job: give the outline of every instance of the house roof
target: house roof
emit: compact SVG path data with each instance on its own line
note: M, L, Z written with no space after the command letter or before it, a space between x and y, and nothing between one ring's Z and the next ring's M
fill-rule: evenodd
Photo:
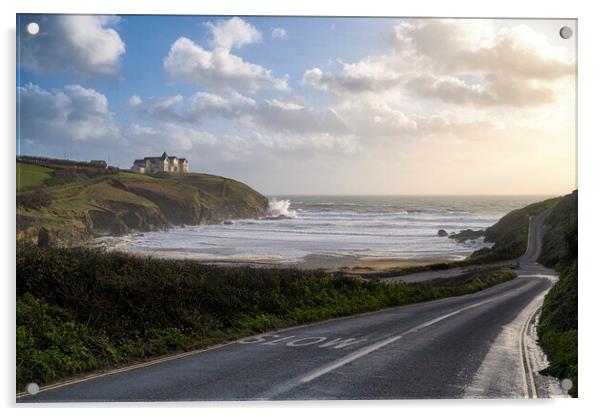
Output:
M166 160L183 162L186 161L187 163L187 158L177 158L177 156L168 156L166 152L164 152L163 155L155 157L144 157L144 159L137 159L134 161L134 165L140 165L145 164L146 161L162 161Z
M169 157L165 151L163 154L164 155L153 157L145 157L144 160L165 160L169 158Z

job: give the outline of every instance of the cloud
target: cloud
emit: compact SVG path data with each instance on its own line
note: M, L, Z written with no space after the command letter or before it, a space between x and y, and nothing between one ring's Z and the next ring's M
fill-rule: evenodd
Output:
M126 101L126 105L131 108L135 108L141 105L143 101L142 100L138 95L133 95Z
M213 37L212 41L212 45L217 48L224 48L229 50L234 47L239 48L247 44L260 42L262 38L261 33L253 26L238 17L234 17L228 20L220 20L215 23L207 22L205 24L211 32Z
M338 114L331 109L323 110L316 110L302 106L296 103L274 99L266 100L251 116L251 123L269 130L273 132L286 132L304 135L322 133L337 135L345 135L350 134L348 127L344 120L340 118Z
M19 35L19 62L26 68L41 74L55 74L73 76L81 79L110 78L117 78L120 74L120 58L125 52L125 44L118 33L114 28L119 21L118 17L86 15L46 15L32 18L40 24L40 32L35 36L31 36L23 30Z
M251 113L256 107L256 103L254 99L235 92L230 93L230 95L225 96L204 92L197 92L186 100L180 95L160 98L152 97L144 101L137 96L130 97L130 100L134 101L134 105L129 105L129 107L135 110L140 116L144 116L148 118L178 122L200 123L211 117L220 117L232 119Z
M171 123L162 123L157 126L145 126L134 123L127 126L124 130L124 134L128 139L130 145L136 146L148 153L154 152L158 154L168 149L170 152L198 150L199 146L214 145L217 141L216 137L212 134L207 132L194 129Z
M383 55L369 56L357 62L344 64L338 73L326 72L319 68L306 70L300 82L305 85L342 96L385 93L390 96L402 96L410 94L429 100L435 100L458 105L527 107L534 107L552 103L556 99L558 83L566 77L574 76L575 62L564 55L564 50L550 45L546 38L524 24L497 29L487 20L420 19L405 21L394 26L391 35L391 52ZM468 84L463 78L478 80L478 84Z
M273 39L280 38L284 38L287 34L286 30L283 28L278 28L280 27L272 29L271 36Z
M271 71L259 65L247 62L235 55L231 54L229 50L222 47L218 47L212 50L205 50L202 46L198 45L188 38L182 37L172 43L168 56L164 58L163 66L170 81L180 80L196 85L224 91L239 91L247 93L254 93L261 89L273 89L283 91L288 90L288 76L281 78L274 77Z
M31 144L69 148L78 144L107 146L111 143L118 143L121 139L119 129L115 123L113 113L109 111L108 102L104 95L92 89L88 89L78 85L66 85L63 89L45 90L34 84L27 84L18 88L19 128L19 139Z
M151 119L175 122L202 123L209 118L219 117L227 119L238 120L245 126L264 129L273 132L286 132L299 134L316 133L332 133L345 134L349 133L345 122L332 109L322 110L316 110L305 107L296 102L286 101L278 99L267 99L258 104L255 100L250 97L234 92L224 96L205 92L197 92L185 101L179 96L160 98L151 98L145 101L134 99L136 105L131 107L140 115Z
M235 92L231 93L229 97L225 97L205 92L198 92L188 99L187 109L184 118L190 120L197 120L209 116L219 116L227 118L235 118L253 111L257 105L254 99Z
M305 71L301 81L302 85L308 85L320 90L333 92L340 95L345 94L361 93L367 91L377 93L393 87L399 84L403 78L398 72L393 69L388 68L383 62L380 62L376 59L369 59L369 60L351 64L344 64L341 73L335 74L328 72L323 72L320 68L315 68Z
M496 105L522 107L532 107L547 104L555 100L554 89L535 81L520 80L492 74L487 76L485 84L470 85L458 78L427 74L412 78L405 85L407 90L423 97L434 98L448 103L459 104L466 104L480 106L492 106Z

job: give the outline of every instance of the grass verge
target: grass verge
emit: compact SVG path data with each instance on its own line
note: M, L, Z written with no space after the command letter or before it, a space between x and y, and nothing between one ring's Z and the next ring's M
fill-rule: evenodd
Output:
M555 284L545 298L538 329L540 343L550 362L549 366L540 373L556 377L560 379L570 379L573 385L569 392L572 397L577 397L578 393L578 342L577 319L577 266L574 264L562 273L559 282Z

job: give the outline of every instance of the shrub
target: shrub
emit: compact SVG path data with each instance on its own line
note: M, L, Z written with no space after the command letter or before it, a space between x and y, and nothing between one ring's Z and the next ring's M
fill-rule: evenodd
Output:
M42 208L47 207L51 204L53 200L52 196L48 193L42 190L37 190L37 191L25 193L18 193L16 198L17 206L26 209L38 209Z

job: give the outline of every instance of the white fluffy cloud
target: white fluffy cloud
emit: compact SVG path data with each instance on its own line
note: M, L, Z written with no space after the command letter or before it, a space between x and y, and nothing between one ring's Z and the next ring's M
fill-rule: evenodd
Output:
M118 77L120 73L120 58L125 52L125 44L115 28L120 18L108 16L80 15L46 15L38 17L32 17L32 21L38 22L40 26L40 32L34 36L29 35L24 31L19 34L19 56L21 65L33 71L44 74L60 74L76 76L81 79L91 79L97 77Z
M272 38L276 39L277 38L281 38L285 37L287 33L285 29L283 28L277 27L279 28L273 28L271 34Z
M392 49L389 54L367 57L357 62L344 64L338 73L325 72L319 68L308 69L303 75L302 83L324 91L330 91L341 96L365 93L379 93L386 92L390 95L412 94L425 99L434 99L448 103L462 105L527 107L548 104L555 100L558 84L566 77L574 75L575 63L532 29L522 24L495 31L491 21L472 21L444 19L421 19L405 21L393 27L391 38ZM478 83L467 83L462 79L471 76Z
M320 90L333 92L340 95L359 93L367 91L377 93L381 92L398 85L404 77L398 71L387 67L386 63L378 59L369 58L365 61L351 64L344 64L340 73L336 74L324 72L319 68L315 68L305 71L301 81L302 85L308 85Z
M215 136L210 133L171 123L162 123L157 126L145 126L134 123L127 126L124 130L124 134L127 138L130 144L145 150L144 152L160 154L167 149L171 152L197 150L202 146L213 145L217 140Z
M240 117L253 112L257 106L255 100L250 97L245 96L236 92L232 92L229 96L225 96L204 92L197 92L186 100L180 95L169 97L159 98L153 97L143 100L136 95L132 96L128 101L128 106L133 109L140 115L152 119L165 120L173 122L181 122L200 123L211 117L221 117L230 119Z
M138 96L133 96L127 101L132 101L136 104L132 107L141 115L151 119L175 122L201 123L210 118L219 117L239 121L246 126L279 133L284 132L298 134L319 133L346 134L350 133L346 124L333 110L316 110L305 107L299 103L277 99L268 99L258 104L253 98L234 92L225 96L204 92L197 92L185 101L179 96L160 98L151 98L145 101L141 100Z
M221 20L214 23L210 22L204 23L210 30L213 36L212 43L214 47L219 47L227 49L238 48L247 44L260 42L262 38L261 33L253 26L238 17L234 17L228 20Z
M66 85L63 89L51 90L46 90L32 84L28 84L18 88L19 120L19 129L20 139L28 142L44 145L64 146L66 151L71 146L78 143L105 145L118 142L120 138L120 132L114 121L114 114L110 112L106 96L92 89L88 89L78 85Z
M229 118L238 117L252 111L256 108L256 103L254 99L235 92L228 97L218 95L205 92L198 92L188 99L187 109L184 118L190 120L197 120L207 116L219 116Z
M251 122L258 126L265 128L273 132L286 132L304 135L318 134L321 133L333 135L347 135L351 133L345 121L332 109L322 110L316 110L308 108L293 102L288 102L274 99L272 100L266 100L252 115Z
M232 53L227 48L219 47L212 50L207 50L186 37L181 37L172 44L169 53L164 59L163 66L170 81L182 80L189 83L214 89L229 91L239 91L247 93L254 93L261 89L272 89L284 91L288 89L288 77L280 78L275 77L271 71L259 65L247 62Z

